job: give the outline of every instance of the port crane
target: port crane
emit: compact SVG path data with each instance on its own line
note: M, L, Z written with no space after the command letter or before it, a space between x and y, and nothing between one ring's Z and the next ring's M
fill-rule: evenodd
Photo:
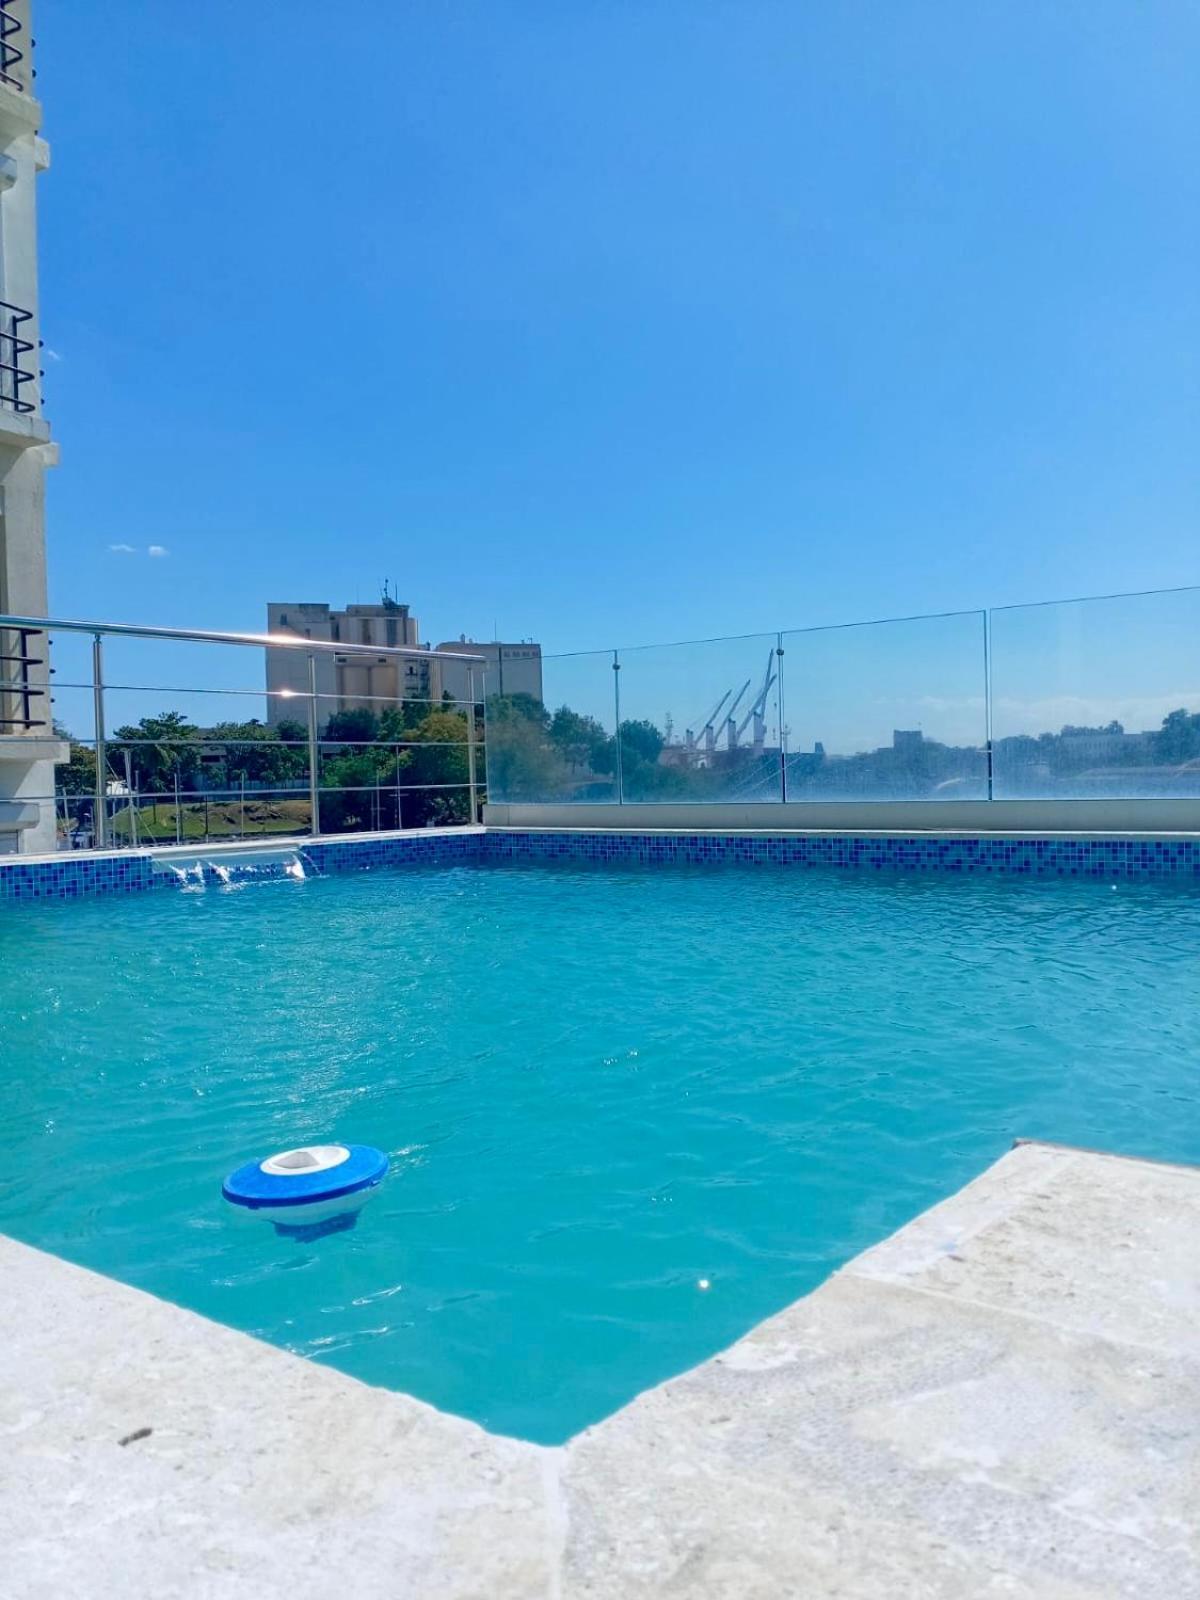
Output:
M762 684L757 695L739 725L735 727L731 716L729 721L727 735L728 749L738 748L738 743L747 726L753 721L752 744L755 754L761 754L765 743L766 727L765 708L770 689L776 680L775 653L772 649L768 656L768 661Z
M686 747L691 751L698 751L702 738L704 752L710 755L716 750L719 739L724 736L727 749L731 751L739 748L739 742L747 727L753 724L752 743L755 750L760 753L765 743L766 727L765 707L769 693L776 680L775 652L771 650L760 688L739 721L737 711L753 681L748 677L735 694L732 689L726 690L699 727L699 732L689 726L686 731Z

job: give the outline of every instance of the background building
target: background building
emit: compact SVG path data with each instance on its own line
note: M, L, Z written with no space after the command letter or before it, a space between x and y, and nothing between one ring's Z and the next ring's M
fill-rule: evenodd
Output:
M374 659L358 655L339 656L322 651L315 659L321 723L336 711L363 708L378 712L397 700L441 698L426 661L385 656ZM420 647L419 626L408 607L388 598L378 604L354 604L335 611L327 603L275 602L268 603L268 632L294 634L319 641L363 645ZM309 694L308 658L294 651L265 651L269 724L298 717L297 707L287 696Z
M4 29L0 43L0 543L0 613L37 617L47 615L43 473L57 459L41 409L36 222L36 179L49 165L49 148L38 134L43 112L33 96L32 43L29 0L9 0L3 8ZM68 759L68 746L53 736L49 689L49 646L44 631L0 628L0 852L52 851L55 846L55 806L36 802L54 793L54 764Z
M511 643L476 641L462 634L458 640L444 641L435 647L437 651L466 652L485 657L487 668L476 668L476 698L497 694L527 694L541 702L543 693L541 646L530 641ZM468 691L468 664L456 661L444 661L437 668L442 687L457 699L466 699ZM478 681L481 672L485 682Z
M468 664L453 659L437 660L437 652L466 652L486 657L488 667L476 669L487 681L476 681L476 694L527 694L542 699L541 646L530 641L477 643L464 637L436 645L434 654L424 659L322 655L315 658L322 724L333 712L361 708L382 712L388 702L411 698L440 703L447 692L458 702L468 699ZM333 643L420 648L419 625L409 607L386 596L379 604L353 604L339 611L322 602L269 602L267 622L268 633L285 633ZM298 706L290 697L309 694L308 659L294 651L265 651L269 724L298 717Z

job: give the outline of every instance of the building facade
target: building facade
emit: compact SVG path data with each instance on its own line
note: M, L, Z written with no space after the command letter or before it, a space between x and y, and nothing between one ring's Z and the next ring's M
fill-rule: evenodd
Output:
M475 668L475 698L480 700L483 696L525 694L541 702L543 694L541 646L530 641L514 643L472 640L463 635L458 640L442 642L435 647L436 652L464 652L485 657L487 666ZM448 692L457 700L467 700L468 693L468 663L448 660L438 664L437 669L443 691Z
M476 642L465 637L439 644L430 656L412 659L319 653L315 660L320 725L336 712L367 708L378 713L400 700L419 700L439 705L447 694L460 703L469 699L469 664L455 659L438 660L439 653L466 653L484 657L488 665L476 668L475 699L482 699L485 694L527 694L542 700L541 646L533 643ZM421 648L419 624L408 606L387 598L379 604L354 604L337 611L325 602L268 602L267 631L327 642L365 646ZM269 724L308 715L297 710L309 692L309 664L302 652L265 650Z
M318 720L322 726L334 712L366 708L378 713L398 701L408 699L440 700L440 691L427 661L383 655L377 658L321 652L315 656ZM268 633L286 633L319 641L371 646L420 648L419 625L407 606L389 599L379 604L353 604L339 611L322 602L270 602L268 606ZM275 651L265 651L269 721L272 726L298 716L294 696L309 694L309 659L295 650Z
M39 619L48 613L44 516L44 474L57 458L48 423L42 415L36 223L36 184L49 165L49 149L40 135L42 109L34 97L30 0L5 0L0 6L0 613ZM68 745L54 737L49 689L49 639L43 630L0 627L0 853L52 851L55 847L54 766L69 756Z

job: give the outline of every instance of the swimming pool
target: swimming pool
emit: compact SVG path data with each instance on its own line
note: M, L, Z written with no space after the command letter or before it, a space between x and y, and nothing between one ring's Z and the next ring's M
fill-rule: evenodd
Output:
M719 1348L817 1283L841 1262L970 1178L1021 1135L1178 1160L1200 1160L1196 1078L1200 1025L1195 999L1200 894L1167 885L723 868L490 865L420 867L165 894L8 906L0 914L0 1005L5 1115L0 1125L0 1229L299 1352L527 1439L555 1442ZM218 1193L225 1173L253 1155L331 1135L383 1146L394 1171L355 1231L302 1245L228 1216Z

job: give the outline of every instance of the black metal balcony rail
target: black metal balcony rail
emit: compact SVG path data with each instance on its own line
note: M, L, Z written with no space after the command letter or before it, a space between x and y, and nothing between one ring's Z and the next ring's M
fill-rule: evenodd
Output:
M34 313L0 299L0 402L19 413L28 414L36 409L34 403L21 394L24 386L35 381L40 374L36 368L23 365L23 359L38 348L36 342L23 336L18 330L31 321Z
M47 665L46 656L32 654L31 641L45 638L44 631L25 627L11 628L0 627L0 734L10 733L15 729L24 732L48 728L50 724L48 693L47 688L32 681L30 668Z
M12 14L8 8L15 0L0 0L0 81L20 92L25 92L26 84L23 78L13 75L15 71L25 59L25 51L11 41L24 31L24 26L18 17Z

